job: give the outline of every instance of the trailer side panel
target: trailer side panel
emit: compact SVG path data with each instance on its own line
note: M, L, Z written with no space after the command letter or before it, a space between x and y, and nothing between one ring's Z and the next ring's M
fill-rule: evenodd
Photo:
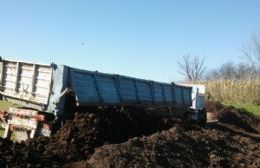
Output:
M173 105L190 106L191 104L191 88L189 87L179 86L174 84L170 84L151 81L129 77L88 71L72 68L70 68L70 74L71 78L70 83L75 94L76 99L78 106L113 105L126 105L131 106L135 105L158 106L175 106Z

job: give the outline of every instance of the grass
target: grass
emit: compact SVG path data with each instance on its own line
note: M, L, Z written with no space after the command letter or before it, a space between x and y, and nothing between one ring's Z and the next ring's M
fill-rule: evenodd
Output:
M17 107L19 106L10 102L0 100L0 110L2 111L6 111L11 107Z
M14 106L15 105L11 103L6 101L0 101L0 111L7 111L9 108ZM0 128L0 137L3 137L4 131L4 130L1 126Z
M4 131L4 129L0 127L0 137L3 137Z
M0 111L9 111L7 110L11 107L19 107L19 106L10 102L0 100ZM4 131L4 130L1 126L0 128L0 137L3 137Z
M226 104L247 104L260 105L260 79L257 79L253 80L214 80L201 82L201 83L206 85L206 91L210 94L210 98L213 100L222 102Z
M243 104L229 104L237 108L243 108L252 113L256 115L259 115L260 117L260 106L255 105Z
M210 94L210 99L216 101L218 101L226 105L231 105L237 108L243 108L252 113L260 116L260 78L258 78L254 80L218 80L202 81L201 83L205 85L206 85L206 92Z

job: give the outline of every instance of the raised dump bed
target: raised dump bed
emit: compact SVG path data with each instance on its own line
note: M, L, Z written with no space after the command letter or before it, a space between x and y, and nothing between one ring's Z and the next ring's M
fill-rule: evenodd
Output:
M44 112L51 113L57 116L61 116L64 114L65 100L67 91L72 91L76 101L76 105L80 107L97 106L130 106L153 107L162 107L181 106L190 107L192 103L191 97L192 87L180 86L173 83L164 83L134 78L125 76L102 73L78 69L63 65L49 64L51 65L0 59L0 82L1 88L0 93L5 99L13 101L27 107L35 109Z

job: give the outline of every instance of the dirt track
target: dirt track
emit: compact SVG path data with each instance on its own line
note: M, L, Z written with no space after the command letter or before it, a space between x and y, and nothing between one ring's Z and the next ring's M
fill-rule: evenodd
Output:
M50 138L36 138L19 144L0 139L0 167L6 166L13 167L97 167L154 167L158 166L167 167L260 167L260 153L259 124L260 119L241 110L240 111L230 107L222 107L216 111L221 122L208 124L207 126L203 127L193 124L186 123L174 118L151 118L145 113L139 111L120 113L110 110L110 112L99 110L94 113L90 112L77 113L73 121L69 122L62 127L60 131ZM141 115L132 115L136 113Z

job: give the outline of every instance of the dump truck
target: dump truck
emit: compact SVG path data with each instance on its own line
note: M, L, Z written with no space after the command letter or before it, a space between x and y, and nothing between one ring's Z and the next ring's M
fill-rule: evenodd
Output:
M50 136L53 128L53 123L61 125L66 120L73 115L74 109L90 107L109 108L128 108L135 107L149 109L166 109L173 112L179 111L174 109L179 108L183 112L183 116L189 112L193 102L192 97L193 86L178 85L174 83L165 83L135 78L121 75L113 74L101 73L97 71L89 71L71 67L66 65L58 65L53 63L49 64L45 64L11 60L0 58L0 94L2 99L17 104L23 108L11 108L6 112L2 113L5 120L5 138L10 138L11 132L15 131L22 140L36 136Z

